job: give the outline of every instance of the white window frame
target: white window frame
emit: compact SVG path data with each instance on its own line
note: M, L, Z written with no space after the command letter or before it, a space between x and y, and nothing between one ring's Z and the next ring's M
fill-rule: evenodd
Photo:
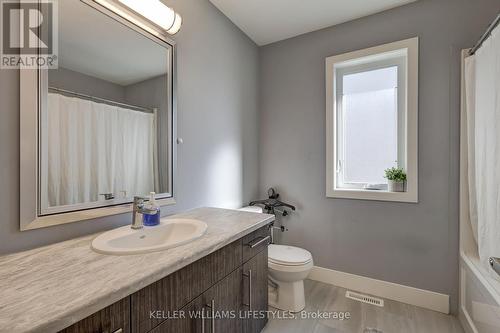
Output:
M344 146L345 147L346 141L344 137L345 119L344 99L343 90L343 76L359 73L393 67L397 67L398 74L397 81L397 94L398 98L397 115L397 145L398 166L406 170L406 138L405 134L406 130L406 115L404 102L406 99L406 89L401 88L406 86L406 53L400 54L395 54L389 58L380 60L370 61L366 63L342 66L336 69L335 81L335 88L337 111L337 146L338 152L336 159L338 187L350 189L362 189L369 184L365 183L344 182L344 178L345 172L348 166L346 162Z
M329 57L326 60L326 193L327 197L338 198L390 201L418 203L418 37L413 38L370 48ZM341 78L347 74L383 68L398 66L398 143L404 143L398 146L398 165L406 171L407 175L406 192L389 192L385 190L370 190L364 189L364 184L345 184L341 182L343 169L341 165L343 151L339 145L339 138L342 134L342 126L338 126L342 119L342 93Z

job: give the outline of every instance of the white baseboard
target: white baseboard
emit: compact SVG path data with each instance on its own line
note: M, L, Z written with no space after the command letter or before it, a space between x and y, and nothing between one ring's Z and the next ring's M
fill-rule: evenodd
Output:
M356 275L315 266L314 266L308 278L313 280L364 293L428 309L444 313L449 315L449 295L434 292L398 284Z

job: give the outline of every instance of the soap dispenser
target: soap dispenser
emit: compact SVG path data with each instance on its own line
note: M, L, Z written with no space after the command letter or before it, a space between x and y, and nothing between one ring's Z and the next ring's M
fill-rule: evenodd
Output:
M160 209L159 205L157 205L155 198L155 192L150 192L150 195L149 200L145 205L148 210L156 211L156 214L144 214L143 217L143 222L144 226L155 226L160 224Z

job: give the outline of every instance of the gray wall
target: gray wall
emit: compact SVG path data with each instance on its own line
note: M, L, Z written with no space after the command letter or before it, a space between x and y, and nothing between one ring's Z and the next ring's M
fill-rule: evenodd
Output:
M127 101L125 97L125 87L114 83L65 68L59 67L58 69L52 70L49 73L48 77L49 87L53 87L67 90L96 97L112 100L117 102L126 103Z
M206 0L173 0L165 2L176 9L184 18L183 28L174 38L178 43L178 135L184 139L184 144L178 148L178 172L176 182L178 204L174 207L164 210L164 214L201 206L213 205L226 207L238 205L256 196L258 183L258 154L257 150L258 112L258 47ZM12 70L0 70L0 187L2 191L0 203L0 253L6 253L51 243L129 223L131 219L130 215L117 216L91 221L84 221L62 226L19 233L19 72Z
M282 236L284 242L306 248L312 252L316 265L341 271L430 290L451 295L452 310L456 310L458 269L458 197L460 49L472 46L500 10L500 2L496 0L421 0L415 3L334 27L307 34L263 47L260 52L261 132L260 169L260 195L264 195L267 188L272 185L279 189L284 199L298 205L298 211L284 220L290 231ZM325 198L325 57L403 39L420 36L419 135L419 204L410 204Z
M168 167L170 152L167 146L161 144L168 142L171 136L171 130L168 125L169 123L169 101L167 92L168 90L168 75L166 74L142 81L138 83L132 84L125 87L125 96L128 103L145 107L152 109L157 108L157 130L158 154L157 158L158 162L159 188L155 188L156 193L164 193L168 192L169 179L170 171Z

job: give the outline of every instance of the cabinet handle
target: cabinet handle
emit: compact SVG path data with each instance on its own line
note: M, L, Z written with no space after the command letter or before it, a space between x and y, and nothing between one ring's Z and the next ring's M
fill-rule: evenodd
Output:
M201 333L205 333L205 311L204 307L202 307L201 328Z
M248 290L248 297L249 301L248 304L243 304L243 305L248 307L251 312L252 308L252 270L249 270L248 273L244 273L243 276L248 278L249 279Z
M111 333L122 333L123 331L123 329L121 328L120 328L115 331Z
M271 237L269 235L258 240L256 239L246 245L253 249L254 248L260 245L265 242L269 242Z
M206 308L207 307L211 309L212 316L211 317L211 333L215 333L215 301L216 300L212 299L210 304L206 304ZM204 333L204 319L202 322L202 333Z

